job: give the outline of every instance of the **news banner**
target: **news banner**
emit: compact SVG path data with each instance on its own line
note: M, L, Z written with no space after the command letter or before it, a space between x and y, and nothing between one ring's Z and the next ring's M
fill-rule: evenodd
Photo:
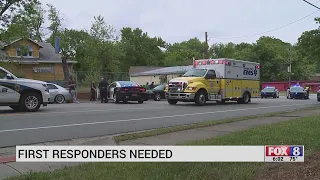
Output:
M304 162L304 146L300 145L270 145L266 146L16 146L16 162Z

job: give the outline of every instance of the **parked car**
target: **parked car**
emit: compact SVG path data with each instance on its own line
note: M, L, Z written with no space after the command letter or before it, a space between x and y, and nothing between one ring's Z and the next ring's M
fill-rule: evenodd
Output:
M61 103L72 101L72 97L68 90L69 89L67 89L56 84L51 83L47 83L49 89L50 97L50 103L54 103L63 104Z
M290 86L289 93L287 95L287 99L309 99L309 95L305 89L303 87L299 86L292 86L291 88Z
M147 97L146 88L142 87L136 83L131 81L116 81L112 83L111 83L108 88L108 99L112 99L114 103L118 103L121 101L125 103L126 103L129 101L138 101L139 104L142 104L145 100Z
M268 86L264 88L261 92L261 98L269 98L267 97L279 98L279 91L274 87L270 87Z
M166 99L165 96L165 91L164 93L165 85L166 84L161 84L150 90L147 90L147 93L149 97L147 98L152 99L154 99L156 101L160 101L162 99Z

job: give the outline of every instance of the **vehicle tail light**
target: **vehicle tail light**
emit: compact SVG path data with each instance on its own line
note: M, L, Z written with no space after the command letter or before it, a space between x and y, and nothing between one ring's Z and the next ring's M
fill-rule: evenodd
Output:
M219 64L223 64L223 61L221 60L220 59Z
M146 92L146 88L140 88L141 92Z
M259 69L260 69L260 65L257 65L256 68Z

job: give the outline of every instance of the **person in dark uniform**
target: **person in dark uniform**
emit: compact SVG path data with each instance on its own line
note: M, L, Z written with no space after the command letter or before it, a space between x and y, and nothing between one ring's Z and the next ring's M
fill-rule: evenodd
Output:
M108 99L107 94L107 89L109 85L107 80L105 79L107 78L102 78L99 84L100 95L101 103L107 103Z
M151 89L152 89L156 86L154 86L154 82L152 82L149 87Z
M91 84L91 96L90 101L96 101L96 86L94 80Z

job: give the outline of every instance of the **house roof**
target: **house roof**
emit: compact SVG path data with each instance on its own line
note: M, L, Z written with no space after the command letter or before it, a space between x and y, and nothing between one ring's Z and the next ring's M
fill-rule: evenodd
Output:
M150 66L130 66L129 70L129 74L134 74L143 72L153 70L160 69L164 67Z
M132 76L141 76L156 75L160 75L175 74L184 73L189 70L193 68L193 65L188 65L190 66L180 66L168 67L152 70L147 71L133 74L130 75Z
M44 63L62 63L61 56L60 54L55 53L55 49L50 43L42 42L40 43L38 43L41 48L39 50L39 58L21 58L17 59L16 57L11 57L8 59L15 61L17 61L23 63ZM69 60L66 62L71 63L76 63L76 61L73 61ZM5 53L3 50L2 54ZM1 52L0 54L1 56Z
M10 45L23 39L25 38L20 38L18 39L13 41L9 43L4 44L3 47L6 47ZM40 46L40 48L43 48L43 46L39 43L29 38L27 38L27 39L36 44Z

